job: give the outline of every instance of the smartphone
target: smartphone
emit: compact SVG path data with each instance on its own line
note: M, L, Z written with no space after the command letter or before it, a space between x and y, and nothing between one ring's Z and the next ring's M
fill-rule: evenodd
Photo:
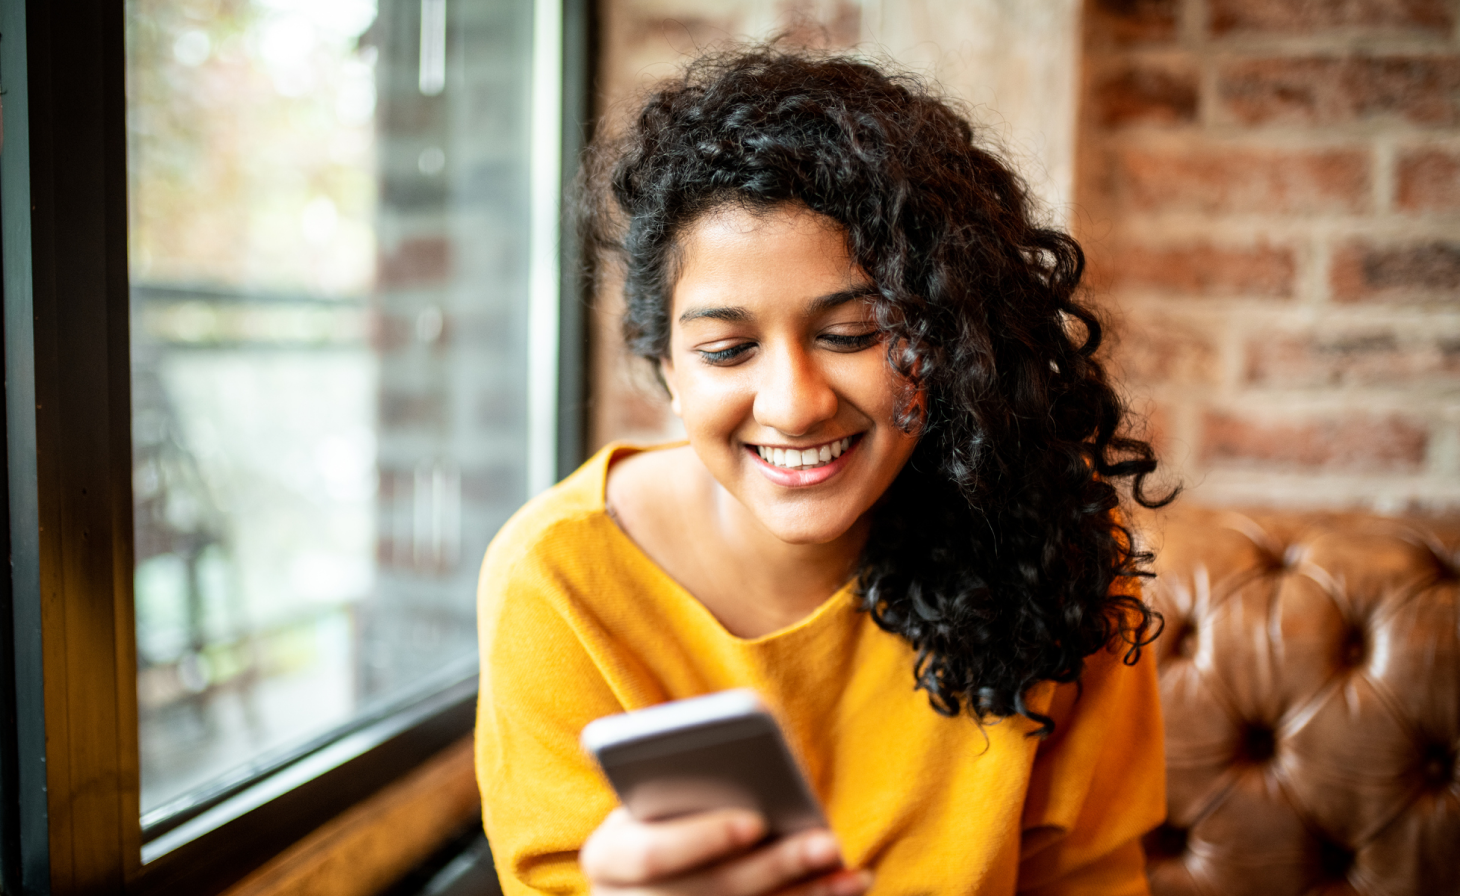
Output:
M737 807L758 811L766 821L770 838L827 825L822 810L786 743L778 725L754 691L740 689L675 701L640 710L596 719L583 728L580 742L597 760L622 802L637 820L652 821L715 809Z

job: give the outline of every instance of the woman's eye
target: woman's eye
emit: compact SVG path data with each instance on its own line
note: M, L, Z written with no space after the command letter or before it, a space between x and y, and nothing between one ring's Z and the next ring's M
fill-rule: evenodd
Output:
M850 352L860 351L870 347L880 341L880 331L872 330L864 333L848 335L844 334L823 334L821 339L839 351Z
M753 347L755 343L740 343L721 350L710 351L702 350L698 351L703 361L712 365L722 365L734 360Z

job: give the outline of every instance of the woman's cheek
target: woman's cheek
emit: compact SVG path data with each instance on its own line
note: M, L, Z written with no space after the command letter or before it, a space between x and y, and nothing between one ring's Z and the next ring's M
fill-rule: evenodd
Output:
M842 384L840 390L843 395L849 396L865 415L879 423L886 423L891 421L902 386L901 381L886 362L884 353L877 347L849 356L849 361L838 378Z
M684 408L688 414L717 429L728 429L737 428L743 423L754 400L754 392L744 375L734 370L712 369L696 376L692 395L685 395L685 402L692 402L694 406Z

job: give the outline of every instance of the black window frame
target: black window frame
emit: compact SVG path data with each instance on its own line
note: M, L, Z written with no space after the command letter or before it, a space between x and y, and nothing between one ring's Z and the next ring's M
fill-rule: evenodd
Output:
M324 822L392 782L471 731L477 689L473 679L451 682L405 709L361 720L253 778L216 790L145 834L162 837L186 824L207 829L144 865L139 793L133 573L123 5L99 0L5 0L0 9L0 95L5 139L0 151L0 231L3 235L5 410L0 427L6 448L0 486L9 513L0 517L0 537L10 550L10 576L0 578L0 891L5 894L178 893L205 896L220 892ZM572 227L561 226L556 471L565 476L586 456L587 290ZM573 170L590 135L596 11L590 0L559 0L562 19L562 196L569 196Z

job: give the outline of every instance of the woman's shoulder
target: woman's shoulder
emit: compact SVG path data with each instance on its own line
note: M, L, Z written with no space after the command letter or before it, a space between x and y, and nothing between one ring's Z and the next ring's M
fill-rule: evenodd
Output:
M500 529L488 547L481 570L480 589L484 596L527 578L561 579L565 575L571 577L574 571L602 570L619 565L612 561L624 553L623 535L610 517L605 501L610 467L635 460L652 449L611 442L565 479L525 503Z
M605 449L565 479L538 495L530 499L505 522L490 542L486 553L485 566L500 569L532 555L543 545L582 532L603 509L601 488ZM595 481L599 486L595 507Z
M705 472L688 443L673 443L654 450L630 453L609 465L603 494L606 511L620 529L653 557L657 552L652 548L665 540L674 541L672 531L683 524L683 514L668 511L680 510L698 489L695 474Z
M545 681L566 682L565 689L579 695L586 688L604 697L607 680L633 691L638 685L624 680L617 658L632 653L620 636L625 625L663 617L665 581L605 512L604 495L607 471L616 454L642 450L611 444L557 485L526 503L500 530L487 550L477 588L477 614L484 686L489 683L496 703L538 706ZM611 694L595 705L598 715L615 710ZM575 719L575 732L592 714Z

